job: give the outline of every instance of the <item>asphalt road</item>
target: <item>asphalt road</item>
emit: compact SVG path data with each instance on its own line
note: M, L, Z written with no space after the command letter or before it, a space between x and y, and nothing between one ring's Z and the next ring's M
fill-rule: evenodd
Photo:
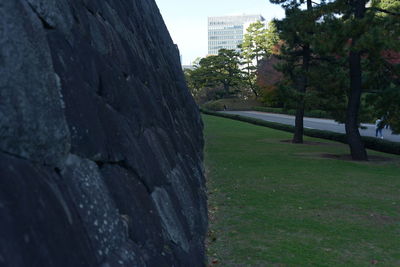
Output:
M294 116L279 114L259 112L257 111L222 111L225 113L234 114L260 119L267 121L276 122L284 124L294 125ZM337 123L333 120L325 119L312 118L304 117L304 127L306 128L324 130L330 131L334 132L345 133L345 129L344 124ZM360 129L360 134L363 136L370 136L375 137L375 125L371 124L361 124L367 128L365 129ZM400 142L400 135L396 135L391 133L390 129L383 129L383 133L384 139L397 142Z

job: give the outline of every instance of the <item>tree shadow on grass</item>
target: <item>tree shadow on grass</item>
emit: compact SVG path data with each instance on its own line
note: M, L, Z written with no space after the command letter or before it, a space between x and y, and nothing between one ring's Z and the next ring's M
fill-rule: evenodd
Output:
M280 140L280 142L285 143L289 143L297 145L304 145L321 146L332 146L337 144L334 143L321 142L315 141L302 141L304 142L300 144L296 143L296 144L291 142L293 141L291 139L287 140Z
M364 162L366 161L360 161L354 160L352 159L350 154L345 154L323 153L318 153L312 152L314 153L297 153L297 155L304 156L311 156L321 158L340 160L346 161L359 162ZM398 158L387 157L378 155L369 155L368 157L368 161L366 162L372 163L400 163L400 159ZM336 143L323 142L313 141L305 141L301 144L296 144L292 143L292 140L288 139L290 140L280 140L281 143L288 143L296 145L322 146L337 146L339 145ZM338 144L340 145L345 146L345 144Z
M352 159L350 154L337 154L323 153L318 155L322 158L324 158L333 159L347 161L356 161ZM399 159L381 156L375 155L369 155L368 158L369 159L368 162L380 163L391 162L397 162L400 160Z

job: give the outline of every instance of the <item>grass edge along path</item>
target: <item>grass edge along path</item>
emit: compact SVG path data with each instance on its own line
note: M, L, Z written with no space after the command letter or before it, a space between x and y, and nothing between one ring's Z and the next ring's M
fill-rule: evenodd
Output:
M209 196L210 223L208 247L210 266L369 266L400 266L400 160L399 156L370 151L370 155L387 159L387 161L355 162L321 157L322 154L340 155L348 153L345 145L335 142L306 137L306 145L297 145L281 141L290 139L291 134L268 128L212 116L203 115L205 127L205 159Z
M294 131L294 126L290 125L273 122L266 121L259 119L252 118L234 114L229 114L201 109L201 112L204 114L226 118L236 120L253 124L293 133ZM400 142L395 142L389 141L367 136L362 136L362 139L366 148L382 152L400 155ZM328 131L313 129L304 128L304 135L306 136L320 138L339 142L347 144L347 139L346 134Z

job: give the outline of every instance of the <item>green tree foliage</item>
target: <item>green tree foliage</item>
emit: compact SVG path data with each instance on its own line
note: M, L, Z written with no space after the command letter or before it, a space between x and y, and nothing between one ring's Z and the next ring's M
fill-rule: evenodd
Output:
M247 29L243 39L243 43L240 45L242 58L243 57L252 61L255 61L256 66L260 60L273 54L274 47L279 43L279 37L277 29L274 21L270 21L267 26L263 22L258 21L249 25Z
M212 99L217 99L229 96L236 92L232 89L239 86L242 82L242 72L239 67L240 63L239 54L233 50L222 49L218 51L218 55L212 55L200 59L198 65L195 66L195 69L185 71L186 78L188 85L192 92L192 94L197 96L201 94L212 95ZM209 94L211 90L215 93ZM208 90L208 94L204 92Z
M277 45L278 45L280 40L277 27L276 26L275 21L270 21L267 26L267 28L265 34L265 43L263 44L263 48L266 53L267 57L268 56L275 54L276 52Z
M267 57L272 54L273 47L277 45L279 38L276 29L276 27L273 22L270 22L267 29L262 22L258 21L249 25L244 36L243 43L239 46L241 50L240 57L241 55L241 64L243 72L243 77L244 85L252 91L256 98L258 98L261 89L257 82L258 73L257 72L260 60Z
M386 125L390 126L395 133L400 133L400 42L399 38L400 34L400 1L394 0L377 0L372 2L370 9L376 14L373 25L375 32L379 32L383 38L380 51L377 51L378 55L374 55L374 60L370 60L370 63L367 69L374 70L369 72L366 78L367 87L370 93L367 100L374 108L376 118L383 118Z
M381 13L380 15L383 16L387 16L391 15L398 16L398 15L400 11L400 1L396 0L372 0L371 3L371 8ZM393 18L395 17L390 17Z
M256 98L258 98L260 89L256 82L256 72L258 63L261 58L265 56L262 46L265 41L265 26L262 22L258 21L257 22L250 24L246 30L246 34L244 35L243 42L239 47L241 50L240 57L241 55L241 65L245 67L243 67L243 77L244 83L254 94Z
M260 59L266 55L266 51L264 49L266 42L266 29L264 23L258 21L248 25L250 26L246 29L246 33L243 38L243 43L240 45L242 57L249 61L255 61L255 65L257 65Z

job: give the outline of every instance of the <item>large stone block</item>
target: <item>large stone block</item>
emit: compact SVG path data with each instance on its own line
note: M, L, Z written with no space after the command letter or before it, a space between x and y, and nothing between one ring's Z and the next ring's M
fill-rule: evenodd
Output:
M96 251L91 248L85 225L78 212L78 207L74 205L74 200L69 193L60 176L50 167L43 166L0 153L0 266L97 266Z
M179 52L171 40L154 0L113 0L105 1L83 0L6 0L0 2L0 219L0 266L205 266L204 240L207 228L207 209L204 178L202 168L202 124L198 110L186 86L179 60Z
M40 162L54 164L67 154L70 146L68 126L65 121L59 76L53 70L50 48L38 17L33 14L32 9L22 1L3 1L0 6L0 129L0 150L17 156Z

